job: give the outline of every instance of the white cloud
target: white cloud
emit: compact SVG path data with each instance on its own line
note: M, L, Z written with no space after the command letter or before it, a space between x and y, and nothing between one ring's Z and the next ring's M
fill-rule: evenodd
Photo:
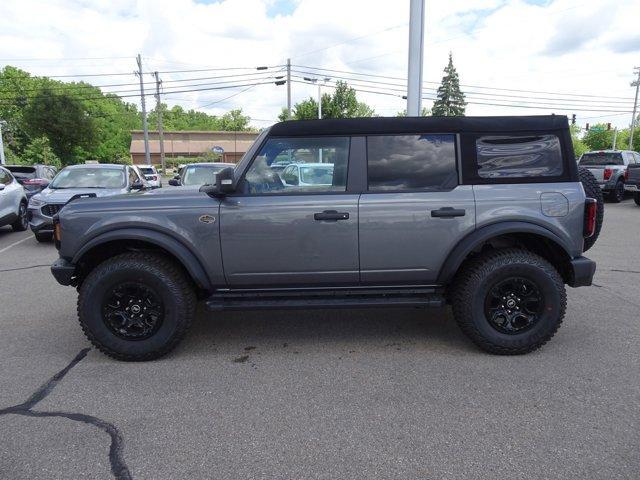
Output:
M197 3L192 0L1 0L0 13L0 64L11 63L37 74L66 75L88 72L129 72L135 68L135 54L143 52L147 69L161 71L216 67L280 65L290 56L294 64L396 77L406 76L408 5L407 0L223 0ZM438 83L451 50L463 85L491 86L517 89L632 97L632 68L640 50L635 22L640 18L640 2L632 0L554 0L547 3L517 0L427 0L425 79ZM568 108L544 109L509 108L476 103L511 103L507 100L544 101L545 94L532 94L527 98L505 97L500 100L483 94L490 91L465 86L470 103L467 114L509 114L576 113L584 123L600 116L621 126L628 124L630 115L608 115L604 112L589 112L585 102L577 104L573 97L564 97ZM216 113L239 107L252 116L259 127L275 119L286 100L286 86L263 85L212 106L208 111ZM168 95L167 102L194 108L227 97L238 89ZM404 101L398 97L362 93L358 96L374 106L379 114L390 115L404 108ZM294 102L316 93L315 86L292 84ZM614 103L613 99L607 104L591 102L591 109L629 109L632 103ZM95 84L134 82L136 77L97 77ZM212 75L203 73L164 73L164 81ZM77 60L81 57L128 57L122 58ZM11 58L44 60L3 60ZM404 82L378 79L391 83Z

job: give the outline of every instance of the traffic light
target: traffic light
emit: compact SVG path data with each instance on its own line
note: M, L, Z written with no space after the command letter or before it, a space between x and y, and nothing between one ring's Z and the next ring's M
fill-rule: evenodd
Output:
M572 114L572 118L571 123L573 125L575 125L576 121L576 114Z
M611 123L607 123L607 130L611 130Z

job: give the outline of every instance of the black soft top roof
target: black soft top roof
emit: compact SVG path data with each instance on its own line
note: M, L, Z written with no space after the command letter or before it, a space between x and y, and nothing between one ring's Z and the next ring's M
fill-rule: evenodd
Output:
M556 115L544 116L486 116L442 117L431 116L427 117L382 117L288 121L277 123L270 128L269 135L274 136L332 135L359 134L416 133L448 133L471 132L494 133L529 132L541 132L564 129L568 129L568 121L566 116Z

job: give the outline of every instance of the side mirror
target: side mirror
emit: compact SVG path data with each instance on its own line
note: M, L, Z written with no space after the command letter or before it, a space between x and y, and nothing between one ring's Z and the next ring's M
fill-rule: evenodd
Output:
M171 179L170 179L168 183L172 186L180 186L180 180L175 178Z
M4 190L6 186L5 184L1 183L0 184L0 191Z
M144 184L141 182L137 181L137 182L132 183L130 187L131 190L141 190L144 188Z
M235 190L234 181L234 168L228 167L218 172L215 176L215 185L207 184L200 187L199 191L205 193L210 196L217 197L221 197L233 192Z

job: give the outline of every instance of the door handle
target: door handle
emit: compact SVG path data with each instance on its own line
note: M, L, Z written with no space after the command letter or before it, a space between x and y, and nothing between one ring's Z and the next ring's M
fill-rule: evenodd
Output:
M436 210L431 210L431 216L437 218L449 218L465 216L466 212L465 209L456 209L452 207L443 207Z
M349 219L349 212L338 212L335 210L325 210L325 211L314 214L314 220L319 221L332 221L345 220Z

